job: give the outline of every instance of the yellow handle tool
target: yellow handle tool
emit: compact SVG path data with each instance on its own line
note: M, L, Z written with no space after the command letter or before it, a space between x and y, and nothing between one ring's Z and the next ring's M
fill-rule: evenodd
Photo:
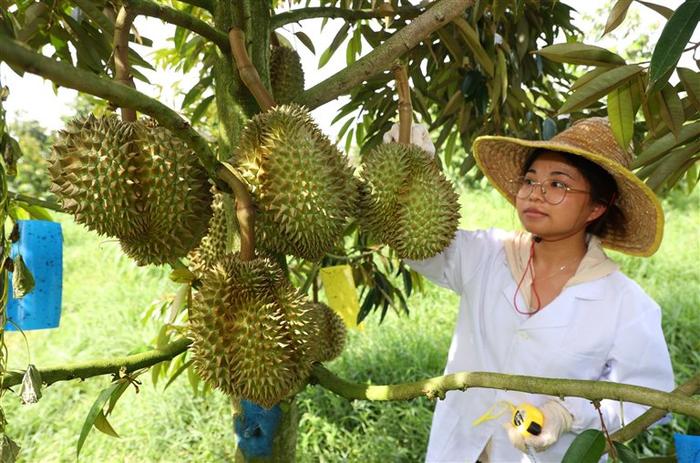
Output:
M536 407L528 403L522 403L513 409L512 424L524 437L530 434L536 436L541 433L544 422L544 417L541 411Z

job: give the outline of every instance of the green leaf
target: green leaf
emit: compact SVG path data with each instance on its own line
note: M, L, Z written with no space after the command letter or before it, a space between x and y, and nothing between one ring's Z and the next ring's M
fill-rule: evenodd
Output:
M601 98L642 71L642 67L635 65L626 65L611 69L593 79L592 81L576 90L566 101L558 111L559 114L570 113L584 108L599 100Z
M695 162L692 158L697 155L700 150L700 143L696 142L679 148L675 149L664 156L662 160L656 163L657 167L652 172L646 181L647 186L656 192L660 192L664 186L671 187L670 180L675 177L677 180L690 166L689 162Z
M622 23L633 0L618 0L613 7L608 17L603 34L604 35L610 32L616 28Z
M649 87L653 92L660 89L666 81L664 77L676 66L686 45L690 39L700 19L700 2L696 0L687 0L678 7L666 24L653 51L649 71L650 76Z
M119 438L119 436L107 419L105 415L101 409L95 420L94 424L95 428L102 432L115 438Z
M186 362L177 369L171 376L165 385L163 389L164 390L168 388L177 378L193 364L194 360L190 359L190 360Z
M603 73L608 71L610 69L607 67L597 67L584 74L575 81L571 88L572 91L578 89L592 80Z
M308 35L301 31L299 31L295 33L295 35L306 48L310 50L314 55L315 53L315 48L313 42L309 37Z
M465 20L462 18L458 17L452 21L461 32L468 46L474 55L475 58L489 77L493 77L494 73L494 64L493 62L479 40L479 36L476 30Z
M601 431L593 429L589 429L584 431L575 438L562 459L562 463L597 463L604 453L606 440L604 435Z
M193 125L197 123L202 116L207 110L213 101L215 96L216 95L210 95L200 101L193 111L191 116L190 121Z
M634 126L635 112L632 98L631 87L632 83L628 82L614 89L607 96L608 116L612 130L619 145L625 150L627 150L634 133Z
M700 72L695 72L687 68L677 68L677 73L688 96L696 108L696 109L700 111Z
M508 79L508 73L507 64L506 60L505 55L500 46L497 50L497 67L499 71L501 78L500 82L501 90L501 104L505 103L507 97Z
M651 95L652 99L655 96L658 100L661 117L675 136L678 137L680 129L685 119L683 106L679 97L674 88L667 84L662 88L661 92L656 93Z
M492 11L494 20L497 22L501 21L504 17L506 8L508 4L508 0L493 0Z
M337 49L343 42L347 38L348 32L350 28L350 23L345 23L339 30L329 46L323 53L320 58L318 66L319 69L326 65Z
M119 386L121 382L115 382L105 389L102 390L89 411L81 430L77 445L77 450L76 457L79 457L80 452L89 433L98 418L98 415L103 414L103 408L105 404L110 398L112 394Z
M671 132L655 140L646 147L632 164L633 169L649 164L657 159L677 146L682 145L700 135L700 122L694 122L683 126L680 131L677 138Z
M673 14L673 10L664 6L653 3L640 0L637 0L637 2L649 8L663 16L667 19L670 19Z
M638 463L638 459L635 453L628 447L621 442L613 441L613 445L617 453L617 456L620 463Z
M107 409L104 413L107 415L111 414L114 409L116 404L123 394L128 388L130 384L128 380L123 379L119 381L119 385L112 393L110 397L109 402Z
M536 52L543 57L555 62L596 66L605 66L624 65L625 61L622 57L606 49L597 46L578 43L568 43L556 44L545 47Z

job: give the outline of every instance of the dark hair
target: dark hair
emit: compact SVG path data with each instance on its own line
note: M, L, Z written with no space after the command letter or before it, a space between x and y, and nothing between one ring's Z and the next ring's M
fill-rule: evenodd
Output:
M566 163L577 169L589 184L591 200L606 206L606 211L598 218L589 223L586 228L587 232L600 237L615 231L619 234L624 232L625 221L623 211L615 204L619 196L617 184L613 176L600 166L584 157L565 152L541 149L535 149L527 158L523 166L521 175L525 175L537 158L545 152L551 152L562 156Z

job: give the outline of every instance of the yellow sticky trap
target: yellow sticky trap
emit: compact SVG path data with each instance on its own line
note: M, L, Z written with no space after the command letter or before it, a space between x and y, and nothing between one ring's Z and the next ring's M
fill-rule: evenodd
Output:
M472 426L477 426L482 423L488 421L496 419L500 417L505 413L510 410L514 410L515 408L512 404L506 401L498 401L488 409L486 411L483 415L476 419L472 422Z
M359 311L359 304L351 268L349 265L338 265L340 266L325 267L320 269L320 275L322 283L324 287L329 306L340 315L347 327L360 330L364 330L364 326L357 324L357 318Z

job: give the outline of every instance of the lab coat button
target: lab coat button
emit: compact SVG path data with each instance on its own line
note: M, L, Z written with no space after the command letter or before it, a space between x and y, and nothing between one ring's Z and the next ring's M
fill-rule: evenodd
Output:
M528 334L524 331L518 331L518 335L523 339L525 340L529 339L529 338Z

